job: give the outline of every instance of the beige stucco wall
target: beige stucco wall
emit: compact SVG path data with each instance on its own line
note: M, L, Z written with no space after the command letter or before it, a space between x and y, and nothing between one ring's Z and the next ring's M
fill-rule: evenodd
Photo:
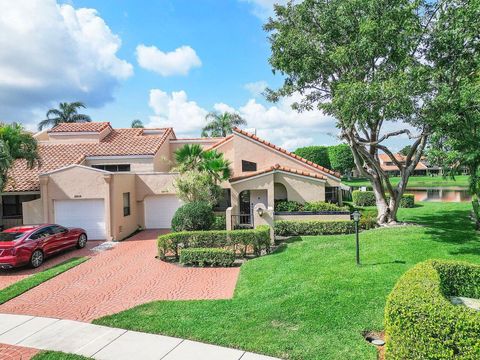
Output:
M117 173L112 176L110 184L111 208L111 233L114 240L121 240L134 232L139 227L138 216L138 208L136 198L136 174ZM123 208L123 193L130 193L130 215L124 217Z
M159 172L167 172L171 170L173 163L173 159L172 155L171 150L170 140L174 138L174 134L170 132L170 134L155 155L153 162L153 170Z
M44 222L43 203L43 199L40 198L38 199L27 202L22 202L23 220L23 224L40 224Z
M136 174L136 201L143 201L146 196L165 194L175 194L176 192L174 185L174 181L178 174L174 173L153 173L149 174Z
M271 195L274 194L274 175L271 173L265 175L250 179L240 182L231 184L231 196L233 212L235 215L239 205L239 196L242 191L247 190L267 190L267 202L266 207L274 207L274 197Z
M245 138L240 135L235 134L231 142L233 147L233 166L234 176L240 176L250 174L247 172L242 172L242 160L250 161L257 163L257 170L262 170L279 163L282 166L305 171L311 173L326 174L301 162L294 159L290 156L281 153L267 146L262 145L256 141ZM327 184L330 186L339 186L340 180L335 178L327 177ZM227 147L221 146L218 150L223 152ZM232 155L228 155L230 158Z
M274 180L276 183L280 183L284 185L287 191L287 200L296 201L302 203L308 202L325 201L325 183L311 178L298 176L293 174L275 173Z

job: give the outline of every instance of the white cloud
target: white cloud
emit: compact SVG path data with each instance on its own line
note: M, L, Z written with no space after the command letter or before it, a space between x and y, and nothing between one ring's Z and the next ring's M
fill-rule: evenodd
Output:
M256 81L258 82L253 82L245 84L244 88L250 92L252 96L257 97L261 96L262 94L268 86L267 82L265 81Z
M252 4L253 9L252 10L253 14L259 18L264 22L269 17L274 15L274 4L285 5L289 0L239 0L245 2Z
M120 80L127 78L133 74L133 66L116 55L121 45L121 39L114 34L105 22L94 9L81 8L77 9L68 4L58 5L55 0L0 0L0 101L2 108L0 116L6 120L29 120L21 117L33 114L41 108L43 113L46 108L56 102L78 100L86 102L88 106L99 106L111 100L113 91Z
M205 122L205 118L207 111L200 107L196 102L188 100L187 95L184 91L173 92L169 94L159 89L150 89L149 105L154 111L154 115L150 117L150 121L146 127L174 127L176 134L184 136L189 135L198 136L201 129Z
M164 52L154 46L148 46L141 44L136 47L137 60L140 66L148 70L153 71L163 76L182 75L187 75L190 70L195 67L200 67L202 64L200 59L194 50L189 46L182 46L171 52Z
M226 111L239 113L248 123L246 128L256 132L261 137L289 150L294 150L298 147L318 143L320 137L330 143L335 143L334 135L337 131L334 119L318 111L298 113L291 108L291 104L296 100L298 96L282 100L274 106L268 106L258 103L256 99L250 99L242 106L236 109L224 103L218 103L213 106L214 110L221 112ZM199 136L202 128L205 124L205 117L208 111L200 106L195 102L188 99L187 94L183 91L167 93L159 89L151 89L149 103L154 112L147 127L158 127L173 126L178 136Z

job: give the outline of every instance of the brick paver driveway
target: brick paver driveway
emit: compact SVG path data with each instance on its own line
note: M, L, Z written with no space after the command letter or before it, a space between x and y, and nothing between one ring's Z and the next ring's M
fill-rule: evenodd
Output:
M184 268L155 259L156 251L156 238L159 231L149 230L140 233L128 240L120 243L112 249L99 253L84 263L54 278L0 306L0 313L10 313L86 321L127 309L140 304L156 300L224 299L232 298L240 268Z

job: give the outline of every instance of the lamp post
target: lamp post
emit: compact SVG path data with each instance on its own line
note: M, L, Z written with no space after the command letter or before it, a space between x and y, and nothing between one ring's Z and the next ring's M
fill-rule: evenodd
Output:
M360 220L361 214L360 212L356 210L352 214L355 226L356 242L356 264L359 265L360 265L360 261L359 244L359 229L358 225Z

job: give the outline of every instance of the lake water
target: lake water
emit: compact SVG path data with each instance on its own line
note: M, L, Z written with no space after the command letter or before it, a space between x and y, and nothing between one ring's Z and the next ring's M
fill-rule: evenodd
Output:
M471 201L471 196L466 188L457 188L447 187L445 188L407 188L405 192L406 193L414 194L415 200L416 201L447 202L467 202Z

